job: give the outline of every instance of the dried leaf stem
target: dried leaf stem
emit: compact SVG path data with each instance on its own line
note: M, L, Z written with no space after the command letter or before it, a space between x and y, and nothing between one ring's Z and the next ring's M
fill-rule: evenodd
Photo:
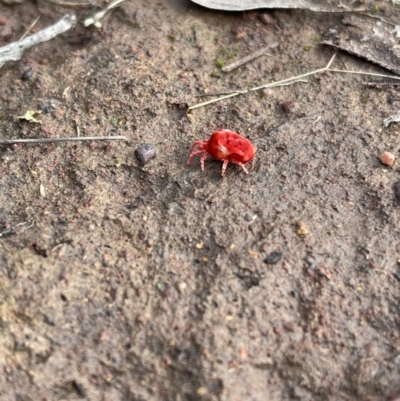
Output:
M223 67L222 66L222 71L225 72L229 72L236 68L237 68L263 55L265 55L272 56L266 52L268 51L268 50L276 47L280 44L277 41L276 43L266 46L255 51L246 56L231 63Z
M263 89L281 85L282 84L290 83L292 81L296 81L302 78L318 73L326 71L332 63L336 55L336 52L332 57L328 64L324 67L313 71L289 78L274 82L251 88L247 90L241 91L236 91L224 96L204 102L188 107L188 112L194 109L211 104L216 102L243 94Z
M299 81L302 82L301 79L306 77L328 71L330 72L343 73L373 76L387 78L391 78L396 80L400 80L400 77L398 76L360 71L350 71L346 70L334 69L330 68L336 56L336 52L330 60L326 66L303 74L278 81L251 88L246 90L233 92L220 97L190 106L188 108L187 113L195 109L201 107L243 94L253 92L262 89L274 87L284 85L284 84L289 85Z

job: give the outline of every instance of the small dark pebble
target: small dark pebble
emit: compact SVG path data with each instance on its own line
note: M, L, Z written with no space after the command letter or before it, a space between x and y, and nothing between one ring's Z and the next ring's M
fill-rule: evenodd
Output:
M78 394L79 396L84 397L86 396L86 392L85 389L82 384L74 380L72 383L74 388Z
M398 281L400 282L400 274L396 272L392 272L393 277Z
M244 216L244 220L248 222L250 222L252 220L252 216L248 213L247 212Z
M42 76L39 76L35 79L34 84L36 89L40 89L44 86L45 82L44 78Z
M147 238L147 234L146 230L140 229L138 232L138 236L140 240L145 240Z
M285 102L281 102L280 105L281 109L286 113L289 113L294 106L294 102L292 101L283 101Z
M161 295L163 298L167 298L166 299L171 297L171 290L168 288L165 289L161 291Z
M45 323L46 323L51 326L56 326L56 322L54 316L51 314L46 314L45 313L44 318Z
M268 264L275 264L281 260L283 255L283 253L278 251L272 251L264 260L264 262Z
M147 164L153 159L156 157L156 151L154 147L152 145L145 143L137 148L135 151L135 155L140 164L143 166Z
M33 70L31 69L30 69L26 71L21 75L21 80L26 81L30 80L33 74Z
M242 26L238 25L237 25L233 27L232 27L231 31L234 35L238 35L243 33L244 32L244 28Z
M396 200L400 202L400 181L397 181L393 186L394 193Z
M40 105L40 110L46 113L54 112L57 108L56 101L53 99L45 99Z

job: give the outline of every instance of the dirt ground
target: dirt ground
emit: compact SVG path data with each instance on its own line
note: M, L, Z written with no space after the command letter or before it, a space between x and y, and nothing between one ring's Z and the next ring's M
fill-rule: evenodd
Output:
M0 125L2 138L68 137L80 136L127 135L127 141L2 146L0 152L0 401L56 400L155 401L395 400L400 394L400 245L399 208L392 185L399 180L399 166L385 167L378 159L383 150L400 154L399 125L384 128L382 120L399 110L398 86L369 87L362 84L372 77L328 73L307 77L308 81L231 98L185 114L187 106L210 99L203 94L224 93L290 77L325 66L334 50L319 44L324 32L340 22L341 15L319 15L304 11L269 11L270 23L259 18L266 10L243 14L211 11L185 1L140 0L127 2L104 19L102 29L83 28L82 22L93 10L70 10L43 0L12 5L0 4L0 46L18 40L39 15L34 32L52 24L66 13L75 12L79 23L73 30L28 51L20 62L6 64L0 71ZM203 174L197 157L186 166L191 141L206 138L217 128L229 128L249 138L257 147L256 159L248 164L249 176L231 163L221 179L221 162L208 159ZM266 55L226 74L219 68L276 41L280 44ZM334 67L386 73L370 63L340 52ZM143 167L137 161L134 150L145 142L155 147L158 156ZM400 8L386 2L372 11L391 22L399 22ZM28 110L40 111L41 125L17 119Z

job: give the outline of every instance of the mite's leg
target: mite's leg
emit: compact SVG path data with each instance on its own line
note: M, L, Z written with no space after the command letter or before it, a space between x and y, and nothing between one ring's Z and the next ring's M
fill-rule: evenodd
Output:
M201 170L204 171L204 164L206 157L207 159L208 153L206 152L204 152L203 156L202 156L200 161L201 163Z
M187 164L189 165L193 156L195 156L195 155L204 153L204 150L195 150L197 151L192 151L190 154L189 159L188 157Z
M221 176L224 176L225 171L229 162L228 160L224 160L223 163L221 174Z
M233 161L231 162L238 165L246 172L244 173L249 174L248 170L246 168L243 163L237 161Z

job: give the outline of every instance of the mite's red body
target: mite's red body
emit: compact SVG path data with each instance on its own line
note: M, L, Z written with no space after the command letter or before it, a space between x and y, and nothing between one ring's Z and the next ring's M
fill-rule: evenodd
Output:
M209 139L204 141L196 141L192 143L190 156L186 164L189 164L193 156L198 154L202 154L201 161L201 170L204 171L204 162L208 155L214 159L223 161L223 163L221 175L224 175L227 165L230 162L239 165L248 175L248 172L244 165L246 163L253 159L255 152L255 148L249 140L230 130L222 129L212 133Z

